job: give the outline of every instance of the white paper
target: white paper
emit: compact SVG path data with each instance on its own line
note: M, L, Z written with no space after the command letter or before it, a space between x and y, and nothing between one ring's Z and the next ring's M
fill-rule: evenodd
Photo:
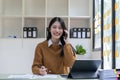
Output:
M43 76L39 75L30 74L27 74L23 75L9 75L8 78L13 78L18 79L16 78L21 79L23 79L28 78L26 79L31 79L44 78L57 78L58 75L48 74Z
M34 75L27 74L25 75L9 75L8 78L27 78L31 79L33 76Z

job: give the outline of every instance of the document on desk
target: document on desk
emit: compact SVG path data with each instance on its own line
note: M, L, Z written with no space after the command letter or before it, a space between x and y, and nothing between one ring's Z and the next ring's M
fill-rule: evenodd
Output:
M44 78L57 78L58 75L48 74L43 76L39 75L30 74L27 74L23 75L9 75L8 78L13 78L11 79L15 78L16 80L16 78L21 79L25 79L25 78L29 79L33 79Z

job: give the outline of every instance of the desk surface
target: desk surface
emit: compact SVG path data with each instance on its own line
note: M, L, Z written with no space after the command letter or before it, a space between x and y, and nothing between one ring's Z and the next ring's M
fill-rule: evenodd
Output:
M52 75L52 77L45 77L41 78L43 77L41 76L37 78L32 79L34 78L22 77L20 76L27 76L25 75L14 75L4 74L0 74L0 80L5 80L3 79L7 80L5 79L10 80L14 80L12 79L17 80L100 80L98 79L70 79L64 78L59 75ZM17 76L15 77L13 77L13 76ZM10 76L11 76L12 76L11 78ZM29 74L29 76L30 76L30 75ZM38 75L37 74L37 76L38 76ZM18 78L18 76L19 76L19 77ZM54 76L54 77L53 78L53 76Z

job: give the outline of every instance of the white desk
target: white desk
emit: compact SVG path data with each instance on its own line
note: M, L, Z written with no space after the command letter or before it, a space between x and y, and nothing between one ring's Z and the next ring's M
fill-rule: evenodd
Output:
M9 74L0 74L0 80L4 80L5 79L5 80L99 80L99 79L66 79L66 78L61 77L60 75L51 75L51 78L50 75L45 77L39 75L39 76L38 75L33 75L33 76L31 74L26 74L26 75L17 75L17 74L16 75L9 75ZM38 77L35 77L35 76L38 76ZM31 76L32 76L32 79ZM33 77L34 76L34 77Z

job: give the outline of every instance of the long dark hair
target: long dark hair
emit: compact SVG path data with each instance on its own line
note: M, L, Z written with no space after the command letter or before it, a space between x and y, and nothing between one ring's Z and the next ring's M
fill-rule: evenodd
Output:
M52 18L47 29L47 42L50 38L51 40L52 35L51 37L51 33L50 30L52 25L57 21L59 22L63 30L64 33L64 30L68 29L66 27L63 19L59 17L55 17L53 18ZM64 38L64 34L62 34L62 37L61 35L60 40L62 44L62 50L60 55L63 56L64 54L63 48L65 44Z

